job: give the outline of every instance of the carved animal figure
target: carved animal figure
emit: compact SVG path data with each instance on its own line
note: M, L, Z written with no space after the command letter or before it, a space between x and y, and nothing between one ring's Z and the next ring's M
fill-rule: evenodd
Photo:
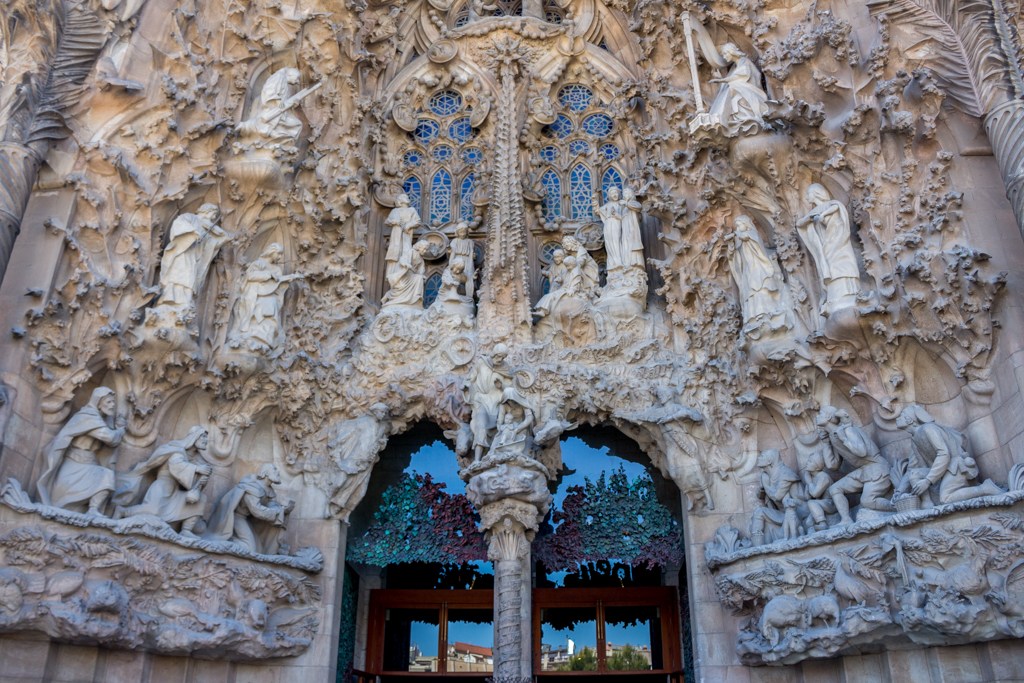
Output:
M811 627L817 619L822 621L826 627L839 625L840 609L836 596L829 594L825 594L811 598L806 601L805 612L805 627Z
M804 601L796 597L785 595L781 595L773 598L766 604L761 617L759 626L761 634L773 648L778 646L782 634L781 630L788 627L804 627L806 622Z

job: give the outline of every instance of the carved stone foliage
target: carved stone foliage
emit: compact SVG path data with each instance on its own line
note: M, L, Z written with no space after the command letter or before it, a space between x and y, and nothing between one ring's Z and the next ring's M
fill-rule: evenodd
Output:
M5 511L0 539L4 565L0 572L0 631L39 631L56 640L169 654L230 659L258 659L298 654L308 648L319 626L320 588L302 573L262 563L184 550L163 542L118 536L98 530L81 531L60 522L29 521L26 517Z
M822 535L801 543L781 543L760 550L736 548L725 553L722 546L708 554L720 600L738 614L750 616L737 638L737 653L746 665L784 665L810 658L825 658L867 647L887 649L918 645L945 645L1018 637L1024 634L1024 568L1021 558L1024 549L1022 493L949 505L928 514L901 513L867 529L852 529L847 533Z

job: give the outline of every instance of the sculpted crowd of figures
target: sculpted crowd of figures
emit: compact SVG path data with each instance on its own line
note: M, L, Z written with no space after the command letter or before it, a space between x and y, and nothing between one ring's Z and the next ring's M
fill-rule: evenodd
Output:
M759 503L753 512L749 527L751 543L756 546L784 539L789 540L818 531L880 519L898 512L924 510L981 497L1004 494L1007 490L988 479L978 483L979 470L963 433L939 423L920 404L908 404L899 414L896 425L909 433L912 450L910 457L893 462L884 456L876 443L864 429L854 424L848 411L828 406L817 412L817 430L800 438L801 464L796 470L783 462L780 451L772 449L762 451L755 462L759 472Z
M125 470L117 469L117 449L124 435L124 420L116 414L116 400L113 390L101 387L94 390L88 404L71 417L47 448L44 458L45 467L37 483L39 504L97 517L126 520L133 526L144 526L156 530L169 529L181 536L231 544L253 553L274 555L288 552L280 537L295 501L280 502L273 487L282 482L277 467L266 463L256 473L246 475L214 500L207 489L214 469L205 458L209 436L206 428L198 425L191 428L185 436L157 447L149 457Z

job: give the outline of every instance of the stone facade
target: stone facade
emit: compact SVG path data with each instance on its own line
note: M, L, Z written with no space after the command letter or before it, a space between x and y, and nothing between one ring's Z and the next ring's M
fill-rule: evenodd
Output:
M441 428L453 446L495 568L495 679L514 682L532 677L530 545L553 500L550 487L562 468L560 437L582 426L613 427L634 441L683 498L685 577L699 681L840 680L1010 681L1024 679L1024 511L1024 316L1019 302L1024 286L1024 89L1018 9L1000 1L874 0L864 3L475 0L261 0L232 4L180 0L16 0L0 7L0 329L8 330L0 357L0 626L4 680L335 680L347 533L388 442L425 420Z

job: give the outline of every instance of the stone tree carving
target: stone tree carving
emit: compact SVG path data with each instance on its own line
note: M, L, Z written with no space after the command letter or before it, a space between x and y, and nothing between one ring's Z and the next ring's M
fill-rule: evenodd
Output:
M84 3L73 0L49 0L49 2L21 7L13 5L0 12L0 20L11 27L0 34L0 61L3 65L3 83L0 87L0 171L0 280L6 270L36 178L52 142L66 137L65 114L75 103L106 41L106 29L102 20ZM22 9L17 19L13 16L14 9Z
M104 446L115 448L119 445L125 432L123 418L116 415L116 400L113 390L101 386L93 391L89 403L75 414L60 431L46 451L43 471L37 483L39 500L42 504L71 509L87 505L87 515L107 515L106 507L116 487L114 467L117 455L111 457L106 465L100 464L97 454Z

